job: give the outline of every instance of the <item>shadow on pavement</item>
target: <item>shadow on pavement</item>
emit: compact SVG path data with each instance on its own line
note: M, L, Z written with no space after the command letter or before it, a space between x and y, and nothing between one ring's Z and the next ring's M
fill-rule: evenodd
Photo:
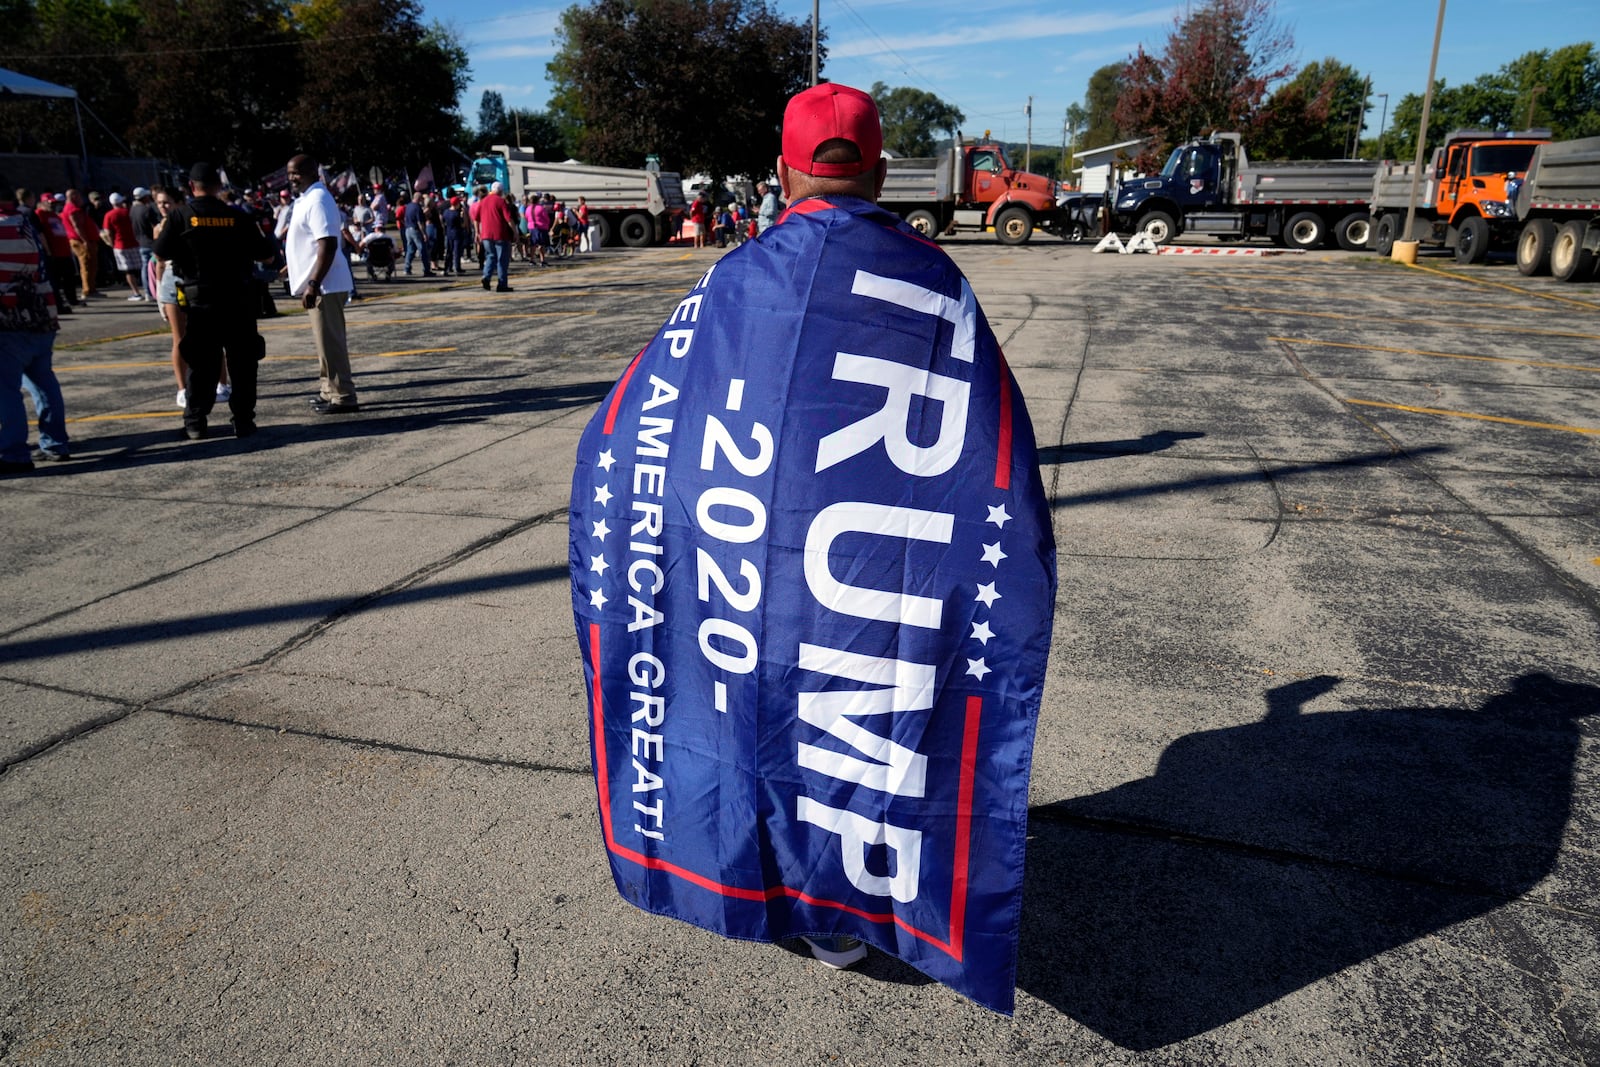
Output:
M255 627L298 621L309 624L338 618L377 605L392 607L427 601L477 595L558 580L564 582L569 579L569 568L565 564L501 572L477 577L424 582L408 587L357 598L346 597L311 599L284 604L193 615L184 618L123 625L35 638L22 638L0 642L0 665L116 647L134 646L151 642L249 630Z
M1202 1034L1354 964L1461 921L1491 912L1535 886L1554 867L1569 811L1579 718L1600 712L1600 689L1530 672L1476 710L1451 707L1370 708L1304 713L1301 705L1338 684L1326 676L1286 685L1268 693L1268 714L1258 723L1182 736L1165 750L1153 775L1097 794L1033 807L1018 985L1126 1049L1149 1050Z
M82 470L119 470L170 462L203 462L209 452L221 449L264 452L288 441L344 440L373 437L458 423L470 423L502 415L594 406L603 400L615 382L609 379L556 386L489 389L460 397L432 398L425 396L390 401L362 399L360 413L332 416L315 415L309 404L296 401L289 416L258 406L260 433L242 442L233 438L227 405L219 403L209 417L213 436L202 442L182 441L182 415L174 410L171 421L160 429L72 439L74 462L42 466L27 476L31 478L69 477ZM376 393L386 388L363 377L359 387ZM495 379L472 378L474 384ZM309 401L314 389L301 395Z
M1048 446L1037 450L1040 465L1048 465L1096 459L1150 454L1168 449L1181 441L1206 437L1205 433L1198 431L1181 431L1161 430L1138 438L1098 442L1081 442L1076 444Z

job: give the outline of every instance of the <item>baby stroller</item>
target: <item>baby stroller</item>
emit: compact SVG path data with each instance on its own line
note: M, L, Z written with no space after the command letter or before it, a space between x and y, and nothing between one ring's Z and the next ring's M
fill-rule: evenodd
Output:
M558 258L565 258L571 256L576 250L579 240L579 235L575 232L575 228L569 225L567 221L562 220L555 223L550 232L550 238L551 252Z
M369 280L378 281L378 272L382 270L384 282L392 280L395 264L395 250L393 240L384 234L374 234L362 243Z

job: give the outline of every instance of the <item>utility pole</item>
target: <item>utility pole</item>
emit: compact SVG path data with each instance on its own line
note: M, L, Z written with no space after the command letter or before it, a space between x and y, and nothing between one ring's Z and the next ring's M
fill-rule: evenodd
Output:
M1025 112L1027 119L1027 145L1025 149L1025 171L1031 172L1032 123L1033 98L1030 94Z
M1411 235L1416 215L1416 206L1422 174L1427 132L1433 98L1437 61L1445 18L1447 0L1440 0L1423 104L1418 129L1412 180L1409 192L1403 235L1404 242L1413 242ZM1416 244L1412 243L1412 259Z
M1354 159L1359 158L1359 144L1361 131L1364 127L1364 118L1370 93L1371 79L1369 75L1364 82L1363 96L1357 110L1353 126L1351 145L1347 158Z
M1062 144L1059 169L1061 180L1065 181L1070 178L1070 172L1067 155L1069 123L1068 116L1064 114L1062 132Z
M1022 170L1030 171L1034 170L1034 99L1031 95L1027 100L1027 148L1022 150Z
M1389 97L1389 93L1379 93L1378 95L1383 101L1378 138L1378 154L1381 160L1386 158L1384 145L1385 141L1386 126L1387 104Z
M819 46L818 33L820 0L813 0L812 5L811 30L811 61L810 84L814 87L819 83Z

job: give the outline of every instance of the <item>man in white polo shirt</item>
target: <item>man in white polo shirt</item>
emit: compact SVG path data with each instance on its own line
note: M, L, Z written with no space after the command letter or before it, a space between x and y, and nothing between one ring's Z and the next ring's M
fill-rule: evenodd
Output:
M359 411L349 360L344 313L353 285L350 269L339 248L342 220L336 202L326 185L320 179L317 161L302 153L289 160L287 168L290 181L298 193L284 240L290 295L300 297L312 323L321 376L319 396L311 402L314 410L325 416Z

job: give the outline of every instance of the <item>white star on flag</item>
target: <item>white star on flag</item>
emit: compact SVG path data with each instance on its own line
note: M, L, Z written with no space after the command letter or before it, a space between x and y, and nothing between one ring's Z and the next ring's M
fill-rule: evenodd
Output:
M970 638L979 640L982 644L986 646L989 639L995 636L987 621L974 623Z
M1002 529L1004 525L1011 517L1006 511L1003 504L998 506L988 506L988 518L984 521L993 523Z
M976 677L980 682L986 674L992 672L992 669L987 667L984 658L967 660L968 666L965 674Z
M599 575L603 575L609 565L603 555L591 556L590 569Z
M599 609L603 608L608 599L600 589L595 589L590 595L591 603L594 608Z
M594 501L603 505L608 505L613 495L609 489L608 485L603 484L595 487L594 492Z
M991 583L978 584L978 592L975 599L981 602L987 607L992 607L994 601L1003 598L996 590L996 583Z
M614 464L615 460L613 454L610 450L600 452L597 465L609 472Z
M1006 553L1001 550L999 541L992 544L984 544L984 551L982 555L983 561L988 563L997 568L1001 560L1008 558Z
M603 518L593 523L593 529L592 536L596 537L603 541L611 531Z

